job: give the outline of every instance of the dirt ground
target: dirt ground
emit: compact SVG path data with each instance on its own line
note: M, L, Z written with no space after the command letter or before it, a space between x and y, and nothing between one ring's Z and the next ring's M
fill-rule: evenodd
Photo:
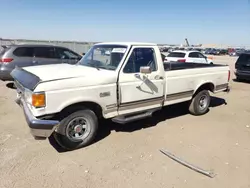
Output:
M210 110L206 115L196 117L188 114L186 104L170 106L155 114L153 118L126 125L119 125L108 121L102 122L102 127L97 142L88 147L69 152L64 152L59 149L52 139L38 141L33 139L26 124L21 108L16 105L14 101L16 94L14 89L8 88L9 84L0 81L0 187L15 187L20 188L33 187L64 187L69 188L74 187L109 188L113 187L158 188L188 187L219 188L245 188L250 187L250 107L249 103L250 93L250 84L231 81L232 89L230 93L220 93L213 98ZM217 174L215 178L208 178L181 165L160 153L158 149L165 149L195 165L208 170L213 170ZM228 63L233 71L234 62L237 58L225 57L216 57L213 62Z

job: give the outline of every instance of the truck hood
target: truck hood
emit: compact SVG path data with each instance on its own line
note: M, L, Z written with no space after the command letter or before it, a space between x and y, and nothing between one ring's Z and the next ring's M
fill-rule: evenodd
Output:
M92 76L96 74L96 73L101 74L110 73L110 71L102 69L96 69L96 68L79 65L61 64L55 64L53 65L49 65L33 66L22 68L26 71L40 78L41 81L48 81L64 79L80 77L84 77L90 75Z
M27 67L20 68L18 67L14 69L11 73L11 75L14 79L15 84L21 84L21 86L27 88L32 91L36 88L39 83L49 83L53 81L59 81L61 84L65 79L72 80L68 82L63 82L63 86L59 84L60 85L54 85L54 87L63 87L67 88L72 87L78 87L92 85L104 84L115 83L116 81L116 72L108 70L101 69L97 69L93 67L89 67L81 65L59 64L52 65L46 65Z

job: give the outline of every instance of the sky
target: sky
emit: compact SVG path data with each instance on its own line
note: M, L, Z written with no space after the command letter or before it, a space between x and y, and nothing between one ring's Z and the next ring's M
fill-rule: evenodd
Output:
M1 13L0 22L0 38L55 40L63 40L84 41L91 42L95 41L100 42L125 41L151 42L169 44L179 44L184 43L184 39L188 38L190 44L213 44L236 45L246 45L250 46L250 0L128 0L124 1L120 0L24 0L0 0Z

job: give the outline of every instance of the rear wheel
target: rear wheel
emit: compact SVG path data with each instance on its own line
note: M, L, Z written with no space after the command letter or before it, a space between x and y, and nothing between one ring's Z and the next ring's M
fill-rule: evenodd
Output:
M87 146L87 145L91 144L95 137L98 129L98 121L97 117L93 111L88 109L84 109L82 110L76 111L62 119L60 123L60 125L54 134L55 139L59 145L65 149L70 150L72 150Z
M189 109L190 113L194 115L202 115L208 112L208 111L210 104L211 98L208 91L207 90L204 90L200 91L196 94L195 95L192 100L190 104Z

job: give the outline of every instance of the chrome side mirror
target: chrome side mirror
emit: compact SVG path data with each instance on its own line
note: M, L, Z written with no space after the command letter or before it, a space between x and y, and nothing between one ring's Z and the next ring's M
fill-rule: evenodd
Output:
M140 67L140 73L146 74L150 74L151 72L151 68L148 66L142 66L144 67Z

